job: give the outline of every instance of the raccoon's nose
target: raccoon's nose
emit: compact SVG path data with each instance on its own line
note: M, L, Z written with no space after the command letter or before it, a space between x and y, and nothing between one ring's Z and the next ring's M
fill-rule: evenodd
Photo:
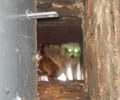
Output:
M74 58L74 55L71 55L71 58Z

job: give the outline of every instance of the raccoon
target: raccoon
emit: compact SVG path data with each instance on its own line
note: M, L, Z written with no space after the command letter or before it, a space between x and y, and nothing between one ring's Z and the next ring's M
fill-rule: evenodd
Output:
M67 73L68 65L72 66L71 67L72 72L73 80L76 80L77 76L76 78L77 68L77 66L80 60L81 49L79 43L64 43L66 44L56 45L47 45L44 47L44 51L45 55L49 57L53 63L55 63L59 68L59 73L64 73L66 77L67 81L68 79L68 75Z

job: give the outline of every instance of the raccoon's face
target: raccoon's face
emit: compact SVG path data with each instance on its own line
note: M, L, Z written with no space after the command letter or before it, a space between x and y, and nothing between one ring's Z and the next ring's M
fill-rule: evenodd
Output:
M63 44L62 47L64 48L64 52L68 54L67 55L73 59L74 58L75 58L79 57L81 53L81 49L79 44L77 43L69 43L67 44Z

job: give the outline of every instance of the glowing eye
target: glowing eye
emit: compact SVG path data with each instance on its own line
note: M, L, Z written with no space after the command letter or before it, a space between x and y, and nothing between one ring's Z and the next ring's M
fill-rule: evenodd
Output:
M75 54L76 53L80 53L80 50L78 49L74 49Z
M68 47L67 52L71 53L72 51L73 50L69 48Z

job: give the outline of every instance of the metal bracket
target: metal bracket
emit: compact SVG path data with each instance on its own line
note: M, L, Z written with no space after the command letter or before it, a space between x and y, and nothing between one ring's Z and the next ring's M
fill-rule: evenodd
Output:
M28 9L25 11L26 16L29 20L32 19L37 19L50 18L55 18L59 17L59 14L55 11L48 12L34 13Z

